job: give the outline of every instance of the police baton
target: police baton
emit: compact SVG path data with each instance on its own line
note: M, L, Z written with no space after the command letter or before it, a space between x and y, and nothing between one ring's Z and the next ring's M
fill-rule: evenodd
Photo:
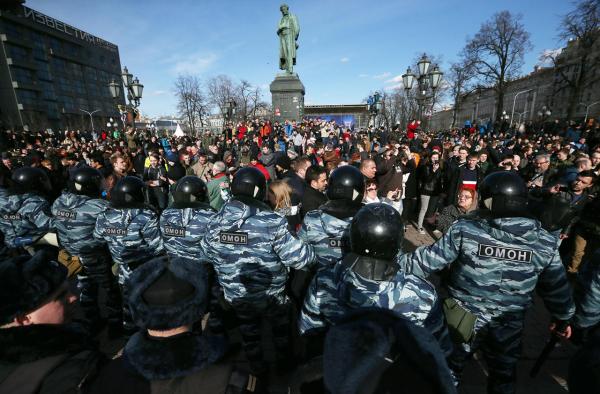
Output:
M552 333L550 338L543 349L530 372L530 377L536 377L540 370L542 366L546 361L558 342L560 341L561 337L559 334L564 332L567 328L569 324L568 321L559 321L556 325L555 329Z

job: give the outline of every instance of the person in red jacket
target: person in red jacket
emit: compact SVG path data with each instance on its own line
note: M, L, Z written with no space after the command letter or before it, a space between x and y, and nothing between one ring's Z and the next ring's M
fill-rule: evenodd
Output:
M268 183L271 179L268 171L265 167L260 161L259 163L257 156L253 154L250 158L250 163L249 161L248 167L252 167L256 168L261 171L261 172L265 177Z

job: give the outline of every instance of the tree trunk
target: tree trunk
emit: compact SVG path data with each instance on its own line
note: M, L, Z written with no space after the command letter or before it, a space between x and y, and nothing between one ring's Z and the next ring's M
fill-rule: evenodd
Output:
M572 120L574 116L576 109L580 102L581 97L580 96L583 89L583 85L585 81L585 66L587 59L587 55L583 55L578 65L579 71L577 78L572 82L574 82L573 86L570 90L567 109L567 120Z
M504 106L503 108L504 103L503 103L505 92L505 88L503 84L499 84L497 92L496 114L496 120L500 122L502 114Z

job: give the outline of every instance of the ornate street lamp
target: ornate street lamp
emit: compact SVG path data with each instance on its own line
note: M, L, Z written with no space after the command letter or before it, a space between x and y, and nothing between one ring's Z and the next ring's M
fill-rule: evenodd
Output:
M126 66L122 69L121 80L122 84L117 82L113 79L108 85L110 92L112 98L116 101L121 97L121 87L124 86L127 93L128 104L126 107L126 112L131 114L131 125L135 127L136 110L140 103L144 86L140 83L138 78L133 76L128 70Z
M111 95L112 98L116 100L117 99L121 96L121 85L119 84L113 79L109 84L109 88Z
M402 77L403 85L406 90L411 90L413 86L414 82L415 76L412 72L410 67L408 67L407 70L406 74L403 74Z
M427 57L425 53L423 55L417 64L419 70L419 74L422 75L426 75L428 72L431 62Z
M440 86L443 76L443 72L441 72L438 65L434 65L432 71L430 71L431 62L425 53L417 63L419 75L414 75L412 72L410 67L408 67L406 73L402 75L403 86L407 92L413 89L414 81L416 79L418 83L418 90L415 96L419 108L418 111L418 117L421 118L423 109L430 99L431 100L435 95L436 89Z

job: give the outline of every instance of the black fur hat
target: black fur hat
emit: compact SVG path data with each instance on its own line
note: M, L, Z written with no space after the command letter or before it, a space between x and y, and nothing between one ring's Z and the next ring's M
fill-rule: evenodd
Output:
M357 310L332 327L327 334L324 347L323 364L324 382L329 392L349 394L354 393L377 393L382 392L431 394L436 393L452 394L456 392L445 358L437 341L430 332L408 320L395 316L392 312L381 309L368 308Z
M134 322L140 328L159 330L166 330L193 323L201 319L207 309L208 297L207 273L201 263L193 263L177 258L158 257L143 264L133 272L127 283L130 293L128 301Z
M67 269L62 265L50 259L47 253L41 251L36 253L33 257L28 255L16 257L0 262L0 318L0 326L9 323L17 316L31 312L41 306L53 292L57 290L67 279Z

